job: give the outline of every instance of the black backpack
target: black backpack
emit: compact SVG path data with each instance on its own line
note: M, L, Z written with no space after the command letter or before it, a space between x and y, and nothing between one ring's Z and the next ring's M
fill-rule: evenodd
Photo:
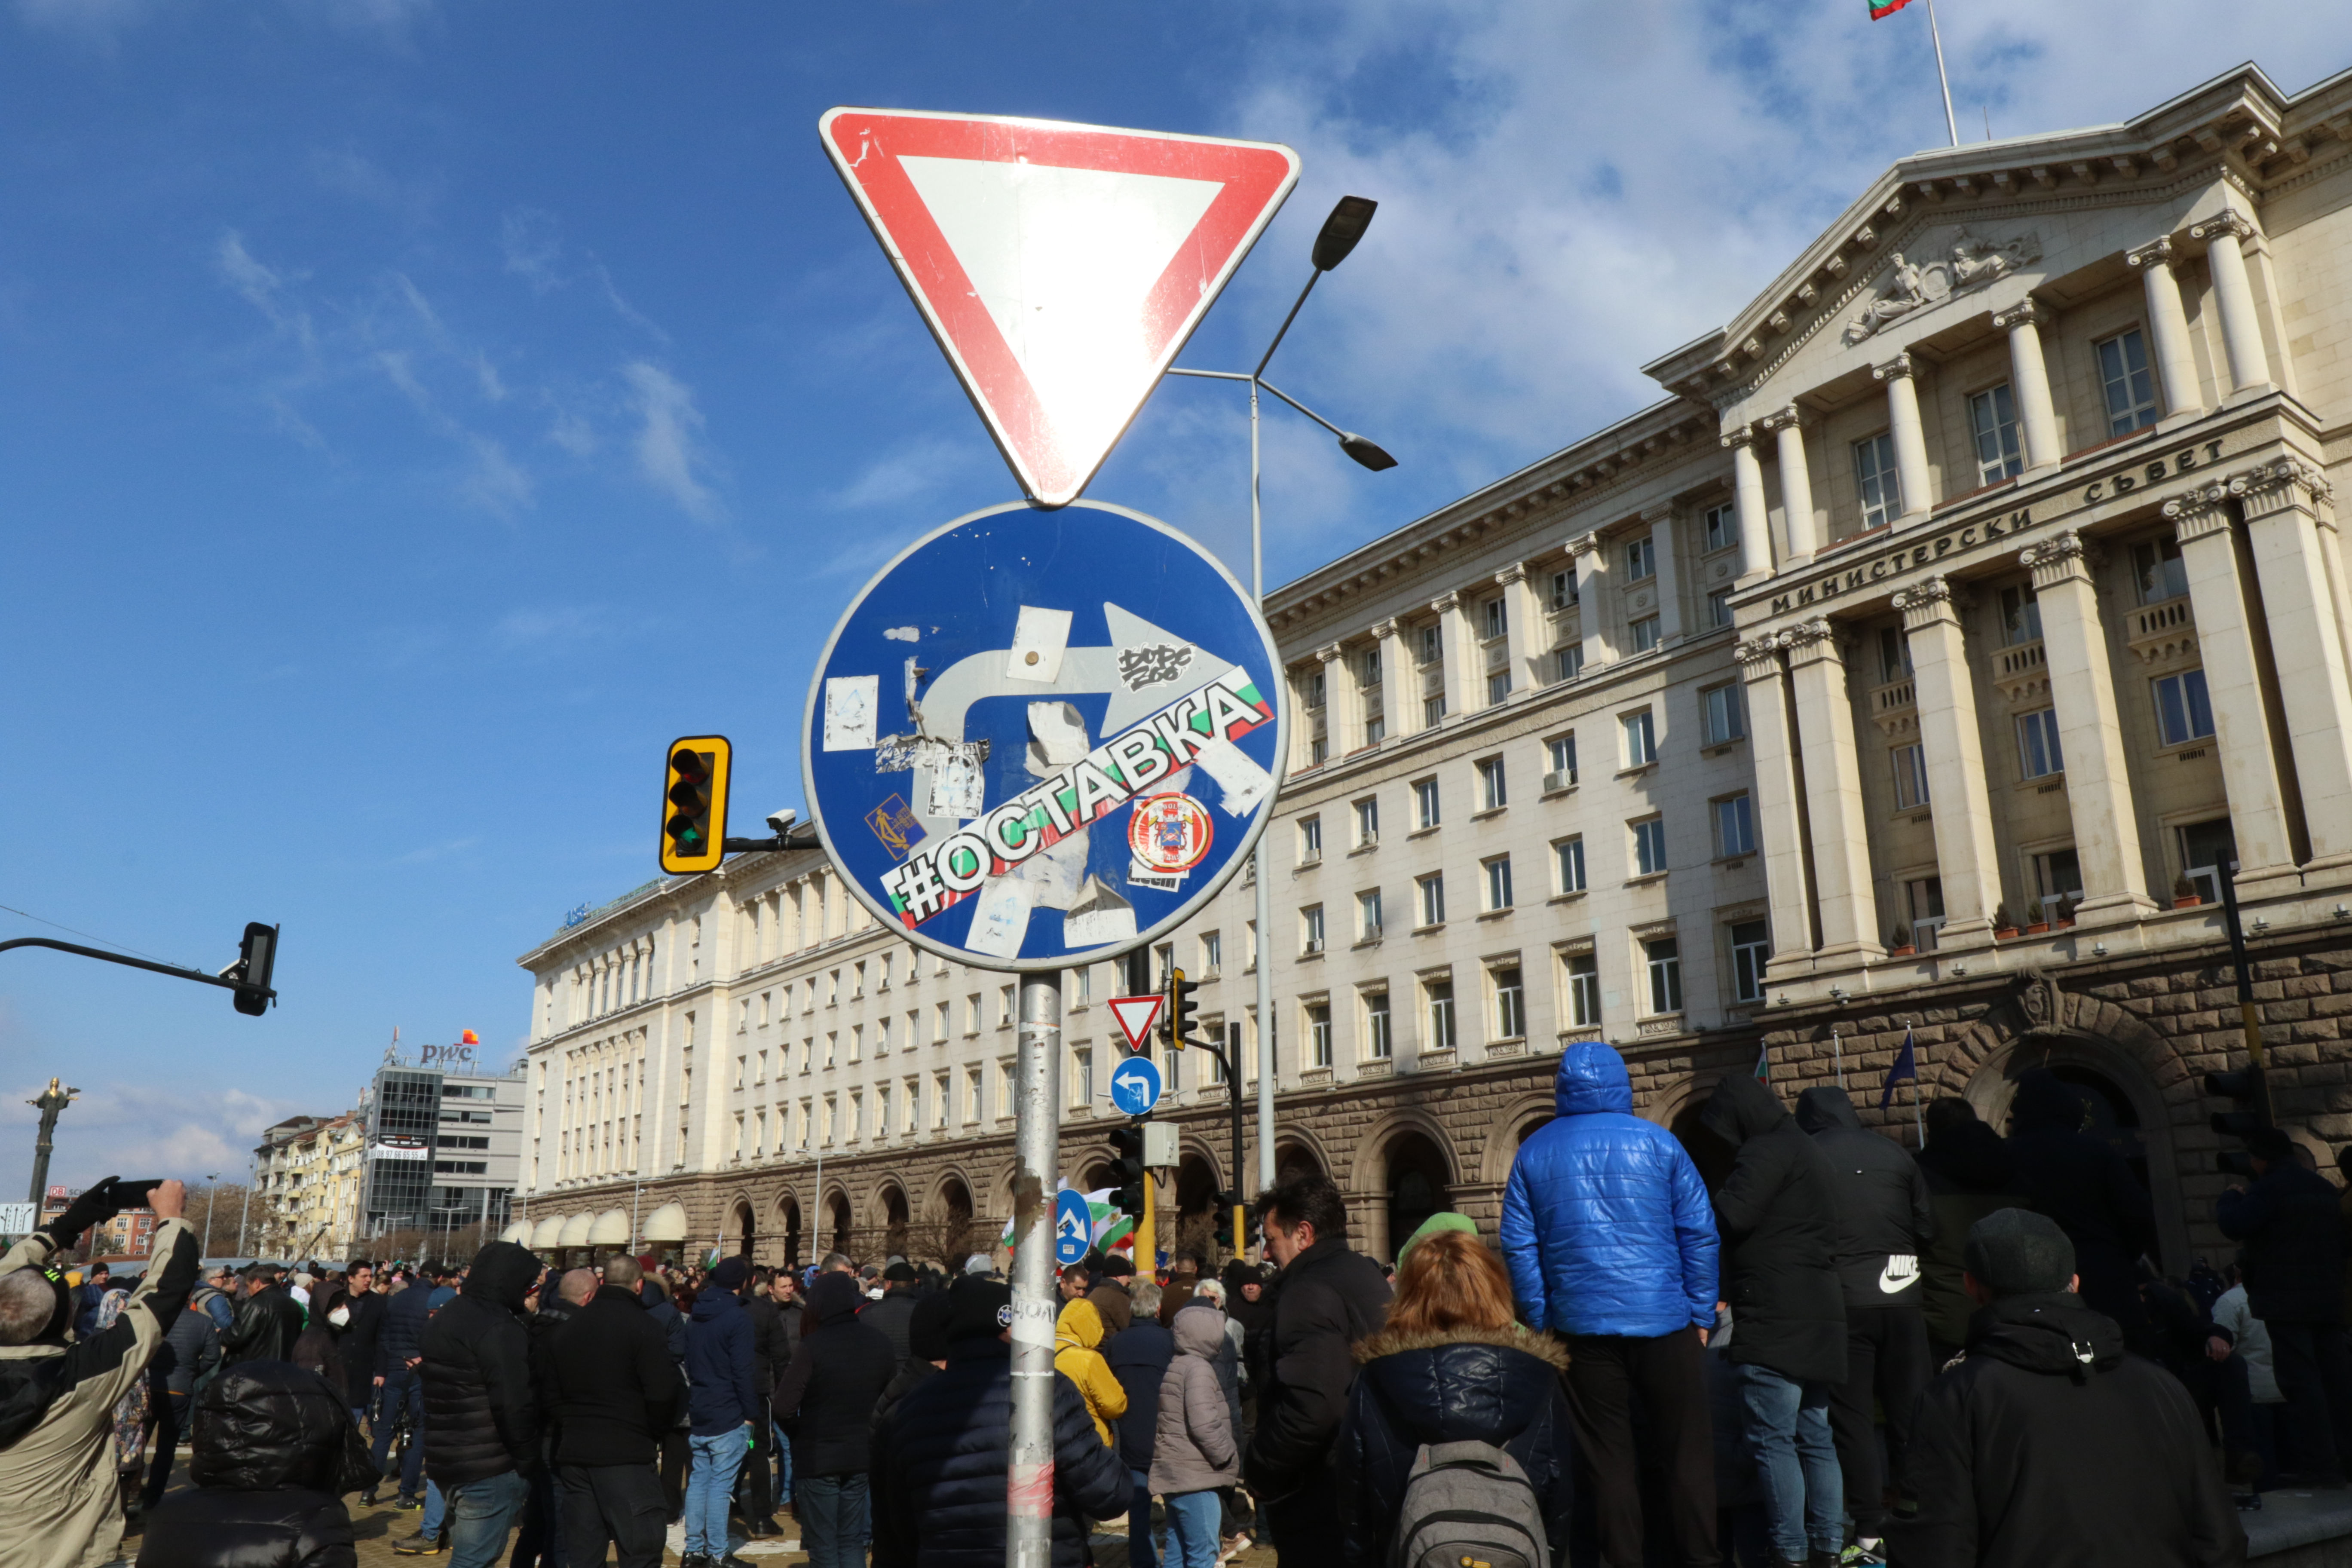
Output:
M1520 1465L1500 1447L1479 1440L1422 1446L1408 1477L1392 1542L1389 1568L1549 1568L1550 1554L1541 1509L1533 1486Z

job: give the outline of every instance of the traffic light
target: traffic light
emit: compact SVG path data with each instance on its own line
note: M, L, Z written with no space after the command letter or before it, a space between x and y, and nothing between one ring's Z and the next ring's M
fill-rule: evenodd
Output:
M1235 1249L1235 1218L1243 1201L1238 1192L1220 1191L1214 1195L1215 1239L1220 1253L1234 1253Z
M1182 969L1171 967L1168 975L1161 1015L1160 1036L1162 1042L1173 1049L1180 1049L1190 1043L1198 1008L1196 995L1200 983L1186 980Z
M2239 1109L2213 1113L2209 1121L2216 1133L2243 1141L2258 1129L2271 1124L2265 1081L2261 1067L2252 1066L2233 1071L2204 1073L2203 1089L2208 1096L2231 1100ZM2251 1155L2240 1150L2221 1152L2217 1156L2217 1167L2222 1173L2252 1177Z
M659 858L662 869L669 874L695 874L715 869L723 859L731 744L724 736L687 736L672 743L667 753Z
M1112 1186L1109 1200L1113 1207L1130 1216L1139 1218L1143 1211L1143 1132L1140 1126L1131 1124L1110 1131Z
M272 982L278 927L251 921L246 926L240 945L240 954L232 974L237 983L232 1002L237 1012L257 1017L265 1014L275 995Z

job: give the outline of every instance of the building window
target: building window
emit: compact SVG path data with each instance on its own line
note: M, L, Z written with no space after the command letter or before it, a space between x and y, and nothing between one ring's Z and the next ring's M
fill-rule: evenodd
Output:
M1939 943L1939 931L1945 921L1945 910L1938 876L1910 880L1905 883L1905 900L1913 935L1913 945L1921 952L1936 951Z
M2181 826L2178 831L2184 877L2205 904L2215 904L2221 900L2220 877L2235 862L2234 840L2229 820L2225 817Z
M1555 674L1554 679L1559 681L1571 681L1580 678L1585 663L1583 643L1580 641L1557 649L1554 656Z
M1082 1047L1075 1049L1073 1056L1073 1108L1084 1110L1092 1106L1094 1100L1093 1054L1090 1047Z
M1734 615L1731 604L1731 589L1722 589L1706 595L1707 623L1710 627L1724 627L1733 626Z
M950 1076L942 1072L935 1077L933 1086L933 1111L932 1125L934 1129L943 1131L948 1128L950 1120Z
M965 1123L969 1125L980 1123L983 1117L983 1085L982 1069L976 1067L969 1069L966 1076L966 1097Z
M1437 826L1441 820L1440 800L1438 781L1433 777L1417 782L1414 785L1418 828L1426 829Z
M1364 724L1364 744L1368 746L1380 744L1385 738L1385 714L1376 711L1368 715Z
M1724 744L1745 737L1743 696L1739 683L1730 682L1703 689L1700 694L1705 741L1707 745Z
M1568 1015L1571 1026L1581 1028L1598 1028L1601 1022L1601 994L1596 957L1588 952L1565 956L1563 961L1568 992Z
M1527 1033L1522 972L1517 965L1492 971L1495 991L1496 1039L1523 1039Z
M1511 675L1507 668L1488 673L1486 679L1486 706L1492 707L1500 705L1507 700L1511 689Z
M1572 731L1546 741L1548 774L1544 782L1546 791L1560 790L1574 786L1577 781L1576 737Z
M2005 646L2017 646L2042 640L2042 631L2037 596L2031 584L2009 586L2000 591L2003 642Z
M1902 514L1904 504L1891 435L1882 434L1853 444L1853 453L1864 528L1870 529L1887 524Z
M1506 855L1483 861L1486 910L1490 912L1508 910L1513 907L1513 893L1510 858Z
M2071 906L2081 901L2082 879L2077 850L2070 847L2035 854L2031 858L2034 891L2045 921L2053 922L2070 916Z
M1374 644L1359 654L1357 659L1358 680L1360 688L1376 688L1382 684L1381 658L1379 644Z
M1709 553L1730 547L1738 542L1736 506L1727 503L1706 509L1703 522L1704 551Z
M1656 938L1644 941L1643 946L1648 979L1649 1010L1653 1015L1677 1014L1683 1009L1683 998L1678 944L1676 938Z
M1761 920L1731 922L1727 931L1733 974L1733 1000L1741 1003L1758 1003L1764 999L1765 974L1770 953L1768 921Z
M1488 639L1501 638L1507 634L1507 600L1500 596L1485 601L1482 609L1485 637Z
M1202 933L1200 939L1200 955L1202 978L1213 978L1220 973L1222 965L1222 932L1213 931Z
M1016 1016L1016 985L1008 984L999 988L998 1028L1012 1027Z
M1424 988L1427 1000L1427 1031L1426 1048L1434 1052L1455 1049L1456 1042L1454 988L1451 979L1426 981Z
M1305 1009L1311 1067L1327 1068L1334 1065L1330 1005L1327 1003L1307 1003Z
M1307 816L1298 821L1298 864L1303 866L1317 863L1321 858L1322 847L1319 816Z
M2119 437L2157 423L2157 400L2143 335L2137 328L2095 343L2095 348L2104 389L2111 437Z
M1586 889L1583 837L1579 834L1556 841L1553 846L1557 889L1561 894L1581 892Z
M1442 693L1426 697L1423 702L1423 729L1436 728L1446 716L1445 698Z
M2022 472L2022 458L2011 384L2005 383L1969 396L1967 404L1979 468L1978 483L1990 484Z
M1751 855L1756 851L1751 797L1747 792L1713 801L1718 858L1729 858Z
M1328 691L1326 675L1320 668L1302 678L1303 706L1311 709L1318 709L1326 706Z
M1370 847L1377 845L1379 834L1379 812L1377 796L1355 802L1353 806L1357 847Z
M1895 804L1898 810L1910 810L1927 805L1930 799L1923 745L1915 743L1891 748L1890 758L1894 775Z
M1667 868L1663 816L1645 819L1630 825L1633 836L1636 875L1644 876L1664 872Z
M1383 989L1363 993L1365 1055L1371 1059L1389 1059L1393 1054L1389 992Z
M1638 654L1654 650L1660 644L1662 634L1659 616L1652 616L1631 620L1629 626L1633 652Z
M2152 683L2163 744L2180 745L2194 740L2211 737L2215 733L2204 672L2200 668L2157 679Z
M1576 574L1572 569L1554 571L1550 577L1550 609L1557 612L1574 607L1579 604L1579 597Z
M1479 761L1476 765L1483 810L1496 810L1507 805L1507 797L1504 760L1497 756Z
M1878 658L1881 683L1891 683L1909 677L1914 673L1907 640L1907 634L1899 626L1880 627L1878 638Z
M2021 773L2026 780L2061 773L2063 766L2055 709L2044 709L2022 715L2017 721Z
M1445 919L1444 879L1442 873L1435 873L1419 879L1416 883L1419 903L1420 923L1424 929L1442 925Z
M1639 539L1629 541L1625 546L1626 576L1629 582L1642 581L1655 576L1656 563L1654 542L1651 536L1646 535Z
M1440 625L1431 625L1419 629L1420 663L1425 666L1436 664L1440 661L1442 647L1442 628Z
M2131 548L2140 604L2150 605L2183 596L2189 592L2185 563L2176 539L2168 538L2135 543Z
M1358 940L1368 942L1380 940L1382 932L1382 915L1381 894L1378 889L1358 893L1356 897L1358 918Z
M1084 1007L1091 1004L1092 979L1093 966L1082 964L1076 969L1074 979L1074 1006ZM1214 932L1203 938L1204 944L1214 941ZM909 1044L913 1044L913 1032L910 1021Z
M1310 955L1324 952L1325 928L1323 905L1318 904L1303 908L1300 914L1301 921L1302 952Z
M1311 740L1309 747L1309 766L1319 766L1329 760L1329 743L1328 736L1317 736Z
M1627 768L1642 767L1657 762L1657 752L1653 713L1649 709L1621 717L1621 727L1623 737L1624 764Z

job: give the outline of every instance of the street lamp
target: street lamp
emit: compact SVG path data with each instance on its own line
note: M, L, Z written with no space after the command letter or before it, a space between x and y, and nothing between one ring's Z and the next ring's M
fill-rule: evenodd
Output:
M1260 391L1267 392L1334 435L1342 452L1365 469L1378 473L1396 467L1397 459L1376 443L1341 428L1265 380L1264 373L1320 277L1340 264L1361 240L1378 206L1370 198L1343 195L1324 221L1311 249L1312 273L1255 369L1247 374L1171 367L1169 374L1247 383L1250 401L1252 593L1264 606L1261 487ZM1269 888L1262 840L1253 857L1258 944L1256 1011L1260 1032L1260 1068L1257 1108L1258 1168L1261 1187L1275 1183L1275 1037L1271 972L1272 933Z

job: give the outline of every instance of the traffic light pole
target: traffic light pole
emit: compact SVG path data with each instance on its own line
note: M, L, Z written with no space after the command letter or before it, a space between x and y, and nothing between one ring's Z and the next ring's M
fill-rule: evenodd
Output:
M1051 1568L1053 1549L1055 1274L1054 1230L1056 1184L1062 1005L1059 973L1022 975L1016 1058L1016 1168L1012 1321L1012 1436L1007 1500L1006 1561L1009 1568Z
M0 952L25 947L47 948L227 989L234 992L257 994L267 1001L278 995L272 988L249 986L241 980L41 937L25 937L0 942Z
M2217 869L2216 879L2220 885L2225 928L2230 944L2242 1031L2253 1079L2253 1108L2263 1126L2273 1125L2270 1099L2267 1089L2264 1055L2240 909L2233 885L2238 865L2234 862Z

